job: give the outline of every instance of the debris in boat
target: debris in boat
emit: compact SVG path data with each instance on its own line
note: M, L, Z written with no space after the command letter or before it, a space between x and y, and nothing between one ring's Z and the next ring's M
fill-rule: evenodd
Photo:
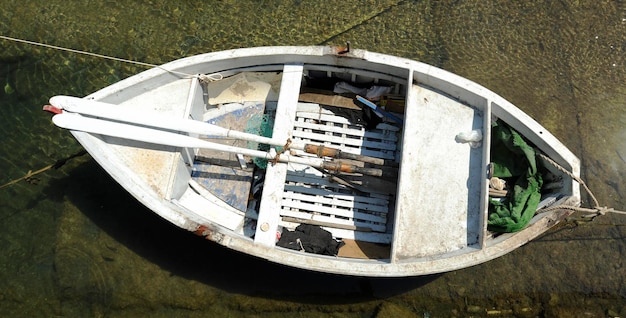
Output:
M341 82L337 82L334 87L333 92L338 94L345 93L353 93L357 95L362 95L366 98L371 101L378 101L382 95L389 94L391 91L391 87L385 86L379 86L375 85L364 88L355 86L343 81Z
M354 98L354 94L336 94L331 91L327 90L318 89L309 87L302 87L300 93L298 100L302 102L339 107L357 110L362 109L355 102Z
M397 123L402 125L404 121L400 118L384 110L380 107L379 107L368 99L364 98L361 96L357 95L356 97L358 101L362 103L370 108L379 116L387 118L392 120Z
M207 85L208 105L214 105L241 102L246 100L249 101L277 101L280 81L282 77L282 73L272 72L242 72L236 75L212 82Z
M319 226L307 224L300 224L294 231L284 230L280 238L277 243L277 246L311 253L334 256L338 254L339 248L345 244L343 241L338 241L333 238L331 233L323 229Z
M489 196L493 198L497 198L506 197L508 193L508 189L506 189L506 180L499 178L495 177L491 177L489 181Z
M352 124L362 126L369 130L375 129L378 124L382 123L382 119L375 114L370 108L364 107L359 110L350 109L339 107L330 106L322 105L321 107L330 111L335 115L345 118Z
M387 111L396 113L400 114L404 114L406 105L405 101L406 97L401 95L395 94L386 94L381 96L379 103L379 105Z
M492 188L496 190L504 190L506 186L506 181L502 179L496 177L492 177L489 182L490 189L491 188Z
M365 126L368 129L373 129L381 122L381 118L386 117L393 120L398 123L403 123L397 116L388 113L380 107L371 101L382 102L383 96L388 97L392 90L392 86L378 85L374 85L371 83L358 83L348 82L338 78L330 78L309 76L305 76L305 86L300 98L306 101L316 102L322 105L329 105L323 107L332 111L337 115L347 118L351 123ZM348 112L351 109L362 110L363 114L353 113ZM396 110L400 108L396 103L392 102ZM350 102L346 101L347 98L352 98ZM361 102L356 104L355 98ZM362 107L362 103L368 106L369 107ZM385 105L388 101L388 98L385 99ZM333 95L328 95L332 91Z

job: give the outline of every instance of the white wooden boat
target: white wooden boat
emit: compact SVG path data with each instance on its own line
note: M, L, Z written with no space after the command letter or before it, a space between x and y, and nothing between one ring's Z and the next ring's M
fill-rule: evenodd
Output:
M579 185L570 176L579 176L579 160L549 132L509 102L484 87L446 71L419 62L371 52L333 47L261 47L224 51L188 57L143 72L102 89L82 99L53 96L49 109L59 113L52 118L58 126L67 128L101 166L136 199L168 221L228 248L284 265L323 272L363 276L415 276L449 271L485 262L509 252L548 230L571 213L568 209L543 209L550 206L580 205ZM488 227L492 123L497 120L520 133L530 145L568 171L567 175L539 158L546 188L541 190L541 201L527 226L515 233L493 233ZM387 108L381 122L367 127L341 114L343 109L359 110L366 105L320 89L312 83L339 83L360 87L386 87ZM277 246L277 233L287 234L300 224L318 225L346 244L334 255L323 255ZM352 160L306 153L303 149L320 145L337 148L344 154L357 154ZM471 146L459 136L472 133L484 136ZM271 127L273 137L258 140L251 136ZM332 172L339 162L356 172ZM374 164L364 162L372 158L384 159ZM258 142L271 144L259 151ZM251 157L264 157L268 160L251 161ZM363 176L384 173L384 177ZM289 139L292 143L280 153Z

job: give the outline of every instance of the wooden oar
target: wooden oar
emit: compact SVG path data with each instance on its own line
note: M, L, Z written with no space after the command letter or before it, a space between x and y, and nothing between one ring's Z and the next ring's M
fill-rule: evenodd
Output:
M303 164L332 171L355 173L377 176L383 176L384 172L382 169L369 168L365 168L338 162L328 162L321 158L307 157L298 157L285 153L281 154L277 154L273 148L268 152L257 150L237 147L215 143L184 135L161 130L138 126L106 120L87 117L74 113L64 113L55 115L52 119L54 124L62 128L98 134L161 145L177 147L196 148L202 148L233 153L262 158L273 161Z
M283 147L287 145L287 140L279 140L224 128L202 121L179 118L173 118L161 115L142 112L117 105L74 97L60 95L52 97L49 101L52 106L70 112L129 123L176 131L186 132L192 134L226 137L256 142L273 146ZM378 165L385 165L385 159L342 152L341 150L325 146L309 144L290 143L288 148L303 150L308 153L315 154L322 158L323 156L357 160ZM45 105L44 110L59 112Z
M113 104L90 100L69 96L59 96L52 97L49 101L51 105L66 111L91 116L147 126L163 129L178 131L201 135L208 135L233 138L262 143L274 146L284 146L287 141L280 141L270 138L228 129L201 121L189 119L177 118L131 109Z

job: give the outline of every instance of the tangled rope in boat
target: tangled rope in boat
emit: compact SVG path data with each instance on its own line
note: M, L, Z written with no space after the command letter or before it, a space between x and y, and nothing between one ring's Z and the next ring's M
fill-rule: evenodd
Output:
M561 166L553 160L547 156L543 154L539 153L539 156L545 160L559 170L569 176L581 185L589 195L594 203L593 208L586 208L573 206L563 205L559 205L545 208L540 211L542 212L546 212L565 209L570 210L577 212L589 213L582 217L592 220L598 216L605 215L608 213L613 213L626 215L626 211L615 210L615 209L604 206L600 206L595 196L583 180L573 174Z

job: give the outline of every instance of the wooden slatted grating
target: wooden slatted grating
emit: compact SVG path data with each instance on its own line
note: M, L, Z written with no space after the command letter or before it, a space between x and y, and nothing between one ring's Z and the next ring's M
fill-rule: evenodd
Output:
M390 235L382 234L388 232L387 223L390 206L394 199L387 194L377 193L357 193L345 186L332 181L315 168L292 164L288 170L281 205L281 216L314 221L318 223L333 225L324 227L338 237L353 238L355 234L351 234L350 228L367 233L358 237L359 239L387 243ZM392 160L396 158L397 127L381 123L376 129L367 131L363 127L351 124L347 119L320 108L305 107L308 111L297 111L293 135L294 139L304 143L323 144L347 152Z

